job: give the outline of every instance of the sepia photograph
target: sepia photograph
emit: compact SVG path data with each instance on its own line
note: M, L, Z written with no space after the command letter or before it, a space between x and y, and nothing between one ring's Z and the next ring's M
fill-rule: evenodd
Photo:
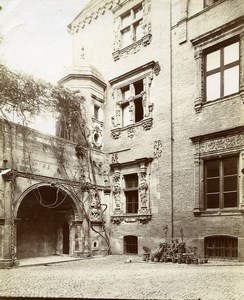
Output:
M244 300L244 0L0 0L0 300L72 299L137 300L143 299L160 300Z

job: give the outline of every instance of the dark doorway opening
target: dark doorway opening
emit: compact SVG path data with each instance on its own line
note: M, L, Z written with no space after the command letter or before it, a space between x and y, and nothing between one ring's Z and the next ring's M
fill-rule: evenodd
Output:
M69 226L68 222L64 222L66 223L63 223L62 227L63 231L63 254L69 254Z
M69 254L71 251L69 243L70 238L69 223L74 219L74 213L72 203L72 199L63 191L57 187L47 186L42 186L29 192L22 201L19 207L17 215L18 220L17 227L17 259L56 255L65 254Z
M124 253L127 254L137 254L138 252L138 240L137 236L125 236L124 239Z

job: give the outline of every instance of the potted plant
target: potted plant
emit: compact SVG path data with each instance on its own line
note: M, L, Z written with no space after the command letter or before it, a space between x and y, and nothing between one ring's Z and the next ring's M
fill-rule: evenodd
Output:
M148 261L150 256L151 250L149 247L145 246L143 246L144 253L143 254L143 261Z

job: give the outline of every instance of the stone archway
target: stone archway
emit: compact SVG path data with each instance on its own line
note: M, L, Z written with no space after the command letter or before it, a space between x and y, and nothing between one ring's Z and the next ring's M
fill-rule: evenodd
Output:
M17 225L16 240L16 255L17 259L40 256L59 255L67 254L72 256L74 253L75 235L76 229L74 223L82 220L81 208L77 202L71 194L63 188L53 185L38 184L30 188L23 194L16 207L16 216L18 221ZM79 234L82 234L80 230Z

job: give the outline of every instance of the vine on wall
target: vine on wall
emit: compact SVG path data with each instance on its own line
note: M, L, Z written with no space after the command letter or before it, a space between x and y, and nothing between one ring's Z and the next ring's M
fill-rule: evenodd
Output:
M85 98L78 92L71 91L61 86L57 86L40 80L36 80L31 76L26 74L13 72L0 63L0 117L6 121L11 134L17 133L13 128L17 128L18 133L22 133L23 142L24 160L28 167L24 168L34 180L36 174L32 169L33 162L31 158L31 153L28 149L27 145L35 139L32 138L33 132L28 126L32 121L34 117L46 113L50 114L57 120L57 135L64 139L57 139L53 148L53 152L62 171L62 177L71 182L67 187L80 201L85 216L91 229L97 232L105 240L109 253L110 249L109 238L103 217L103 213L106 209L102 210L102 231L100 232L94 229L88 213L85 208L84 202L90 199L82 199L81 195L86 189L90 193L90 189L94 189L99 196L96 182L95 173L93 168L90 147L88 140L90 132L86 124L86 114L84 104ZM65 151L67 143L66 138L75 143L75 152L80 166L84 166L89 176L80 176L78 189L72 185L73 178L69 175L73 173L68 171L68 166ZM12 168L14 168L13 149L13 140L11 136L11 161ZM13 119L13 115L17 117L17 122L24 126L17 126L12 123ZM13 219L12 229L13 235L15 228ZM16 255L12 252L12 261ZM80 173L85 172L81 168ZM42 203L41 197L38 203ZM14 180L12 184L16 184ZM39 197L42 193L38 193Z

